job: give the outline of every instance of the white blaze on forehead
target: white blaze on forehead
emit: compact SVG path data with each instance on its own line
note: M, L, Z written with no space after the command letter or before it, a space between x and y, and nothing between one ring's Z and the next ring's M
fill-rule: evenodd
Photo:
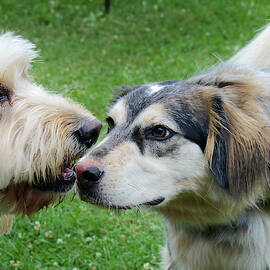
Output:
M116 124L121 124L125 122L127 118L126 103L127 102L123 99L120 99L111 109L109 112L108 116L112 117L113 119Z
M164 86L160 85L152 85L150 88L150 93L151 95L161 90Z

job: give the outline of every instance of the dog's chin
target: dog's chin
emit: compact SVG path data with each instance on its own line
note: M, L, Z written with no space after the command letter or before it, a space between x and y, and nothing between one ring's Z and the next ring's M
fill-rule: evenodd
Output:
M101 208L106 208L120 210L127 210L142 206L150 206L154 207L158 206L164 202L165 198L161 196L155 199L149 200L150 201L141 202L134 204L130 203L124 204L115 204L112 202L99 196L96 194L92 194L88 192L83 191L79 189L78 190L78 191L80 199L88 203L90 203Z
M10 214L17 214L26 215L30 216L41 209L47 207L51 204L55 202L57 203L62 201L66 193L71 190L74 185L76 179L76 175L71 168L66 168L54 179L49 178L43 179L39 179L39 181L34 183L30 183L26 181L22 181L19 183L13 183L9 185L4 189L0 191L1 205L3 205L6 212Z

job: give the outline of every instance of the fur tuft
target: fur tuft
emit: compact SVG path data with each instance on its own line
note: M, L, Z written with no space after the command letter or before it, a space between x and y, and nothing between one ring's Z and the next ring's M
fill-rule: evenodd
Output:
M254 39L234 56L229 60L229 63L234 64L251 66L259 68L270 68L270 24L269 24L265 26L263 31L256 35Z
M14 82L20 77L26 75L31 63L34 59L38 57L38 53L35 49L35 45L19 36L14 35L12 32L8 32L0 36L0 82L4 82L10 87L12 87Z

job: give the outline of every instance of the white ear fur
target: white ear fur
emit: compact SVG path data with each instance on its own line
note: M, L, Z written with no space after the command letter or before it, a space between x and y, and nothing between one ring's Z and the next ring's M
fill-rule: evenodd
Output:
M264 27L264 30L257 34L248 44L229 60L229 63L241 65L246 65L259 68L270 68L270 24L269 24Z
M0 35L0 81L9 87L13 88L13 83L21 77L25 77L28 69L31 63L38 55L37 51L35 49L35 45L19 36L15 36L12 32L7 32L7 33Z

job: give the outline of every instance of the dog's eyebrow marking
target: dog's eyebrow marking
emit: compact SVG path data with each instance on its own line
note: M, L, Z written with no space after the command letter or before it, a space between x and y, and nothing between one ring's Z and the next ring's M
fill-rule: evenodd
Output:
M125 122L127 118L126 100L122 98L123 99L121 99L113 105L108 114L108 116L112 117L116 124L121 124Z
M158 85L153 85L151 86L150 87L150 94L153 94L159 91L163 88L164 88L164 86Z
M134 122L133 125L136 126L141 126L142 128L146 127L150 125L157 124L167 124L169 123L168 118L168 114L163 104L159 103L154 103L143 110L138 117ZM169 124L172 125L172 123ZM177 127L172 127L175 128Z

